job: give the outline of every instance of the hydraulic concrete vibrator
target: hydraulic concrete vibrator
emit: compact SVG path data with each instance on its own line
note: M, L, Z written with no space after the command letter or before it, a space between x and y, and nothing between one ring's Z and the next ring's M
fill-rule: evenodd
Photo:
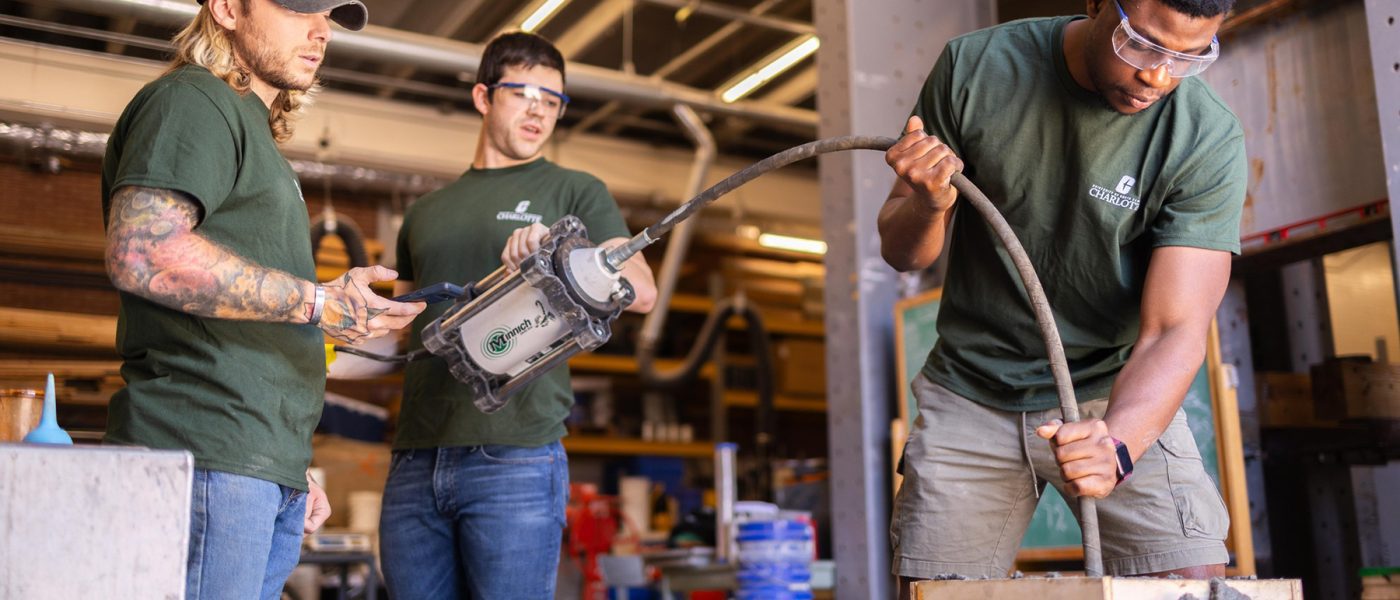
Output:
M709 203L765 173L801 160L831 152L861 149L885 151L897 141L893 137L847 136L818 140L789 149L751 165L707 189L613 250L601 248L588 241L586 228L572 215L554 224L539 248L513 271L504 266L482 280L464 285L462 294L446 312L423 329L421 336L426 350L395 356L382 356L339 345L337 351L389 362L407 362L435 355L447 362L454 377L475 390L477 407L488 414L504 407L512 394L577 353L597 348L610 338L612 321L634 300L633 290L620 275L623 264ZM1080 417L1062 344L1044 291L1026 253L1007 222L977 187L959 172L952 181L962 198L983 217L1006 249L1021 276L1044 340L1064 420L1071 423ZM1096 513L1093 498L1079 497L1087 574L1101 577L1102 567Z

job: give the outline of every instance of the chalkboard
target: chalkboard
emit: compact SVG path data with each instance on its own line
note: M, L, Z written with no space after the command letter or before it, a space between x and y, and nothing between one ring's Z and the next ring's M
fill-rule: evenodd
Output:
M1071 548L1081 546L1082 540L1078 523L1066 502L1052 486L1047 486L1022 543L1022 549ZM1191 429L1207 470L1219 488L1221 483L1209 381L1207 369L1203 367L1198 373L1183 402Z
M912 430L917 410L909 387L918 375L938 337L935 325L941 298L941 290L937 289L895 303L896 342L898 358L899 396L900 417L903 425L899 430ZM1047 488L1023 540L1022 549L1076 549L1082 544L1077 521L1062 497L1051 486ZM1203 367L1198 373L1183 403L1204 464L1219 488L1221 483L1210 380L1207 368Z
M899 418L911 427L917 412L910 390L910 385L919 373L938 337L936 321L941 299L941 288L937 288L900 301L895 304L896 343L899 360L897 371L899 379Z

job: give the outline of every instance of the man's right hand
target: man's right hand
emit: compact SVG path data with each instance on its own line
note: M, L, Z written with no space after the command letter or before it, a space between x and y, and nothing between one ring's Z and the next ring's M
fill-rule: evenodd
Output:
M327 335L337 340L353 344L365 340L379 337L410 324L416 316L426 308L426 303L420 302L402 303L383 298L370 289L370 283L396 280L397 272L382 266L353 268L336 280L322 284L327 294L319 326Z
M940 214L948 210L957 198L957 190L951 184L951 177L963 169L964 162L954 155L951 149L937 137L926 135L921 118L912 115L906 124L904 135L885 153L886 160L901 180L913 190L913 199L920 203L921 207L933 214Z

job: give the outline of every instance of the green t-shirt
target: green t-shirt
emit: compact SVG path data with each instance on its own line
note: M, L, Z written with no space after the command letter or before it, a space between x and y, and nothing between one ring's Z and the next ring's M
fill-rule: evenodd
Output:
M315 326L226 320L191 315L121 292L117 339L126 386L111 398L106 438L109 442L192 451L198 467L250 476L305 491L305 470L311 458L310 438L321 413L324 391L324 351L322 334ZM295 175L270 134L267 107L252 93L242 96L202 67L184 67L149 83L135 96L116 123L103 161L102 192L105 220L113 190L129 185L181 191L201 204L204 214L195 232L254 263L314 281L315 269L310 247L308 213Z
M542 158L523 165L497 169L470 169L452 184L419 198L407 212L398 238L397 255L399 277L421 287L444 281L460 284L481 279L501 266L500 255L511 232L536 222L548 227L568 214L580 218L594 243L630 235L615 203L602 181L586 173L565 169ZM471 388L453 379L444 360L434 357L408 364L394 447L400 449L498 444L535 447L561 439L565 432L563 422L574 402L566 365L541 376L513 396L501 410L487 415L476 409ZM430 304L410 328L410 348L422 348L421 330L451 307L449 302Z
M925 84L913 113L922 117L929 132L945 140L965 164L965 173L997 205L1026 249L1052 306L1079 400L1107 397L1116 375L1128 359L1140 328L1140 301L1151 252L1159 246L1185 246L1239 252L1239 223L1247 181L1243 131L1234 115L1200 78L1185 78L1175 92L1137 115L1122 115L1072 80L1063 51L1063 30L1075 16L1017 21L958 37L948 44ZM947 277L938 322L939 339L922 370L930 379L959 394L992 407L1020 411L1048 409L1058 404L1042 338L1012 262L980 215L963 205L953 218Z

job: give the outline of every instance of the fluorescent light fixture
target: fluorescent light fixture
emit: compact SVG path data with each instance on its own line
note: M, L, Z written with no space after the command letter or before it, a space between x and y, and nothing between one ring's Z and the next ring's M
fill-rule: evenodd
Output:
M775 58L729 87L722 92L721 99L727 103L732 103L746 96L759 87L767 83L816 51L820 45L820 41L814 34L804 40L782 52Z
M525 32L532 33L559 10L568 0L546 0L527 18L521 24L520 29Z
M824 241L806 238L767 233L762 233L758 238L759 245L766 247L812 254L824 255L827 250L827 245Z

